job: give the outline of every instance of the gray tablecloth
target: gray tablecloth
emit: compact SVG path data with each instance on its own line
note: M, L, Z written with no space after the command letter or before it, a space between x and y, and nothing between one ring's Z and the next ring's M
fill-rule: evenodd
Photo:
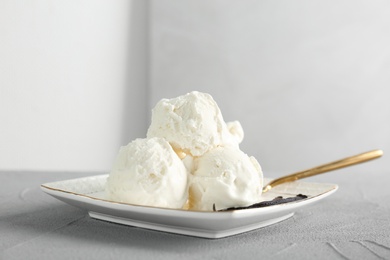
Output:
M1 259L183 259L338 259L390 259L390 192L389 188L390 172L333 173L313 178L307 181L322 181L339 184L340 188L336 193L319 202L297 211L292 218L271 226L231 237L213 240L166 233L127 226L91 219L85 211L66 204L51 197L40 190L40 184L48 182L92 175L97 173L13 172L0 172L0 241Z

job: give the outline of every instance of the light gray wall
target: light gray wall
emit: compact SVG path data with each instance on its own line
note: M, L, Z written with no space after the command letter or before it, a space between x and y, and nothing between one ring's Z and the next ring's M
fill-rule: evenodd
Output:
M0 169L23 170L107 171L120 146L137 137L143 137L150 119L150 110L159 99L183 94L192 90L204 91L212 94L220 106L226 120L241 120L246 136L241 148L246 152L257 157L266 172L288 172L305 168L330 160L375 148L390 151L390 14L390 3L386 1L175 1L146 1L140 0L124 1L51 1L47 0L27 1L2 0L0 7ZM360 171L380 170L390 167L386 156L380 161L356 168Z
M147 3L143 1L122 1L86 0L80 1L22 0L18 1L2 0L0 4L0 170L104 171L109 170L120 145L126 144L133 138L144 135L146 128L146 50Z
M239 120L242 124L246 135L241 148L258 159L266 172L285 173L306 168L332 160L377 148L390 151L390 1L354 1L350 0L336 1L187 1L172 0L168 1L152 1L150 13L151 42L150 63L150 109L161 97L173 97L194 90L211 93L219 105L226 120ZM379 161L353 168L348 171L362 171L381 170L390 167L386 156Z

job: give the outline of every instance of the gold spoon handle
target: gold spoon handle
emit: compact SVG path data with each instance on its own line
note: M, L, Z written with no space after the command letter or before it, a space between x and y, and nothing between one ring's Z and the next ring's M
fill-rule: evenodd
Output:
M274 187L283 183L290 182L309 177L323 173L335 170L364 162L381 157L383 154L383 150L375 150L349 157L322 165L306 170L295 173L279 178L272 181L263 187L263 193L268 191Z

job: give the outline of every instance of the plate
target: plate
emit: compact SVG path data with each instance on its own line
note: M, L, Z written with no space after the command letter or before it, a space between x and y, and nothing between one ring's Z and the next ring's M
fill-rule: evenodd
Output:
M278 196L291 197L301 194L307 195L308 198L292 202L260 208L218 212L195 211L180 209L169 209L114 202L107 199L104 191L108 174L81 178L42 184L41 187L44 192L64 202L88 211L90 217L116 223L161 231L206 238L221 238L246 232L280 222L292 216L296 210L325 198L337 190L338 186L334 184L303 182L299 181L283 184L262 195L262 201L271 200ZM265 179L266 184L271 179Z

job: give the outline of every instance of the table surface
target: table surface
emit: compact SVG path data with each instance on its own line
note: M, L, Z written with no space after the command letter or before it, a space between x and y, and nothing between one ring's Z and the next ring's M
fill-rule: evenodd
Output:
M231 237L213 240L173 234L105 222L90 218L86 211L66 204L44 193L39 189L42 183L95 175L97 173L43 172L0 172L0 259L165 259L260 259L264 257L275 259L390 259L390 191L387 184L390 180L390 174L385 172L379 173L364 172L354 173L334 173L315 177L307 181L338 183L339 187L337 192L323 200L297 211L293 217L277 224Z

